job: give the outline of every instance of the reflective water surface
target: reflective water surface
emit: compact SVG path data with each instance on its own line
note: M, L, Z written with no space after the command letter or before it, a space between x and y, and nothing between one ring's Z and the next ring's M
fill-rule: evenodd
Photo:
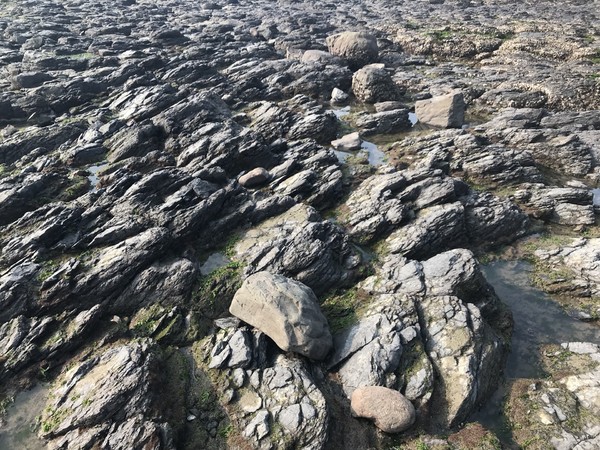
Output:
M37 437L35 428L36 426L36 419L41 413L43 409L49 393L49 387L41 383L30 390L21 392L16 396L13 404L8 408L4 423L0 428L0 450L39 450L45 448L44 442Z
M558 344L571 341L581 341L600 342L600 329L594 325L576 320L570 316L546 294L532 285L529 278L532 268L528 263L521 261L497 261L482 267L486 280L493 286L498 296L513 312L514 326L511 347L505 370L505 379L492 397L470 420L479 422L496 433L506 449L519 448L513 441L503 413L503 403L509 383L516 378L539 378L544 376L539 357L539 346L547 344Z

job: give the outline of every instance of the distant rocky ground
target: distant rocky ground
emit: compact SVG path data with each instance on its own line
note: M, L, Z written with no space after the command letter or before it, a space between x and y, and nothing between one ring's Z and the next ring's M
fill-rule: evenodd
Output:
M526 256L536 264L535 283L553 294L581 320L597 321L600 315L597 209L593 190L600 182L600 1L589 1L370 1L314 2L243 0L196 2L185 0L0 0L0 414L15 394L39 382L50 385L34 434L50 449L269 449L500 448L499 438L475 423L464 426L498 386L510 346L512 315L482 275L477 258ZM527 448L593 449L599 447L600 359L597 343L572 343L542 350L548 380L517 380L506 401L514 443Z

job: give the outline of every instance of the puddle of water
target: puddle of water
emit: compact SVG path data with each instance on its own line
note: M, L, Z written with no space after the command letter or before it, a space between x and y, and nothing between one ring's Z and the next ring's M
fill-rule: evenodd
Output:
M530 265L521 261L499 261L483 267L484 274L489 283L493 286L499 298L512 309L514 320L514 325L511 350L507 363L505 373L508 378L530 378L544 376L539 366L538 347L544 344L559 344L563 342L578 341L587 341L596 342L600 341L600 329L591 324L580 321L571 317L555 302L546 294L531 285L529 275L532 270Z
M331 111L335 114L338 119L340 119L350 114L351 110L351 106L346 106L341 108L335 109L331 109Z
M385 161L386 156L384 152L381 151L377 145L371 142L366 141L362 141L361 145L361 149L356 152L347 152L343 151L333 150L337 158L340 163L346 163L348 158L357 154L360 152L366 152L368 155L368 160L369 164L375 167L382 165Z
M217 252L210 255L204 263L200 268L201 274L206 276L219 269L228 265L231 261L225 254Z
M418 119L415 113L411 112L409 112L408 117L409 115L409 120L414 128L414 126L415 126L418 121Z
M366 141L362 141L361 148L367 151L369 164L376 167L384 164L386 157L385 153L379 149L379 146L373 142ZM349 105L336 109L330 109L330 111L334 113L339 120L351 113L352 107ZM346 162L347 158L354 154L349 152L335 151L334 152L341 163ZM409 119L414 129L418 121L416 114L412 112L409 112ZM403 137L408 136L412 131L407 131L402 133Z
M498 296L513 312L514 326L510 353L506 364L504 376L509 383L511 379L522 378L539 378L545 376L540 364L539 349L540 345L577 341L600 342L600 330L594 325L576 320L570 316L546 294L531 285L529 275L532 270L530 265L522 261L498 261L482 267L486 279L494 288ZM479 412L474 414L471 419L494 431L503 442L506 449L518 448L514 443L502 412L502 404L507 391L507 385L503 384Z
M89 175L88 178L91 184L91 191L95 193L98 189L99 181L99 175L98 177L99 172L105 169L109 165L108 162L103 162L97 165L93 165L88 168Z
M600 206L600 188L595 188L597 189L592 189L591 191L593 195L593 205L596 206Z
M376 167L382 165L385 159L385 154L379 148L376 144L366 141L362 141L361 148L365 149L368 153L368 158L369 164Z
M36 417L40 415L43 409L49 393L49 387L44 385L38 385L28 391L21 392L16 396L13 404L9 407L7 411L4 425L0 427L0 449L5 450L13 449L26 450L38 450L46 447L44 441L39 438L34 430L36 423Z
M334 152L339 162L343 164L344 163L345 163L348 158L349 157L353 155L351 153L342 151L334 150Z

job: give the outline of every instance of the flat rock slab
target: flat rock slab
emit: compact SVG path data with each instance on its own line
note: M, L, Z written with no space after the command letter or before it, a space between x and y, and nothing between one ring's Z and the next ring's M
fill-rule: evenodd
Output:
M465 105L464 98L462 93L452 93L447 95L435 97L430 99L417 101L415 105L415 112L418 118L419 122L430 125L443 128L461 128L464 122Z
M358 388L353 393L351 399L351 408L353 416L372 419L377 427L383 431L389 433L398 433L406 430L415 423L416 416L415 409L411 402L407 399L399 392L395 390L380 386L367 386Z
M316 360L324 359L332 347L332 339L327 321L320 309L315 295L310 288L296 281L280 275L276 275L262 271L248 277L234 296L230 309L230 313L263 332L272 339L282 350L295 352Z

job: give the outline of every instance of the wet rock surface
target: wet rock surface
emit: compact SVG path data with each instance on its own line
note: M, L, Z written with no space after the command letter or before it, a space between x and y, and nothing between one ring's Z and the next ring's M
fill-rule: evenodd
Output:
M462 1L338 3L241 1L193 2L186 0L89 1L3 0L0 9L0 405L37 380L49 383L51 391L35 432L51 448L301 448L305 449L392 448L425 433L436 434L459 428L496 388L509 349L511 316L482 276L476 259L532 233L588 233L584 238L553 243L527 252L546 273L537 280L585 321L598 319L597 233L600 115L598 2L516 2ZM596 348L592 344L566 343L563 349L583 369L554 375L532 391L541 413L530 417L552 428L551 444L558 448L594 448L598 441ZM416 422L410 432L391 437L377 431L373 423L352 416L351 397L365 387L390 389L414 405ZM258 302L250 315L240 313L240 296L264 299L267 294L287 298L273 317ZM393 423L379 427L394 434L406 428ZM394 405L376 411L380 418L391 417ZM272 282L251 284L267 272Z

